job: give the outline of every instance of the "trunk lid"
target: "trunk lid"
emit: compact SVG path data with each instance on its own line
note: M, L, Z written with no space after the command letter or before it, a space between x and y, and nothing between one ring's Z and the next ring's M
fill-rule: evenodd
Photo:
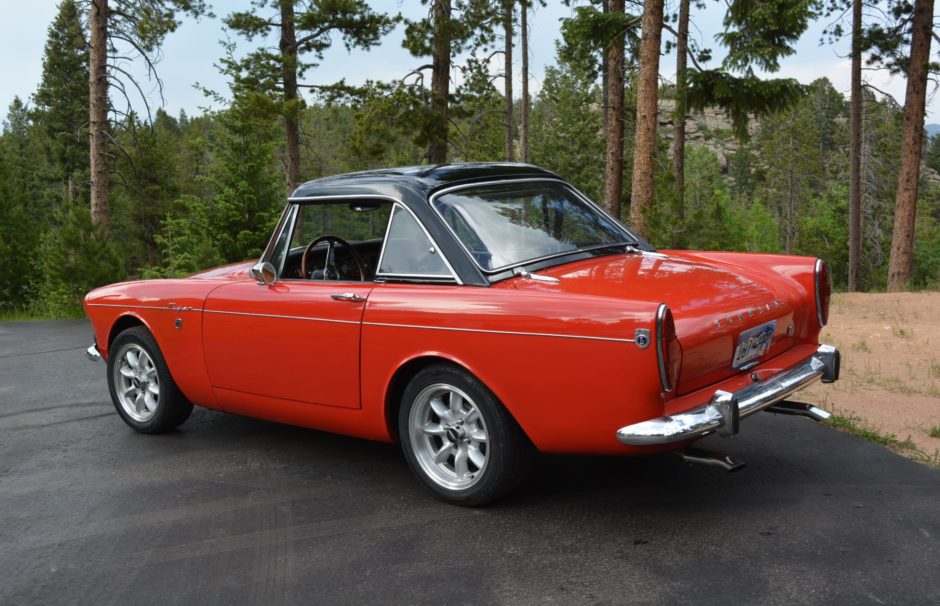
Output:
M757 360L765 360L789 349L793 344L793 309L791 304L765 286L738 273L697 260L684 258L676 254L665 255L648 253L604 256L543 270L537 273L558 278L560 283L551 287L573 293L666 303L671 310L675 320L677 335L682 348L682 362L677 393L681 395L717 382L748 368L748 364L736 370L732 365L741 332L775 321L770 349ZM532 281L516 281L520 287L532 287Z

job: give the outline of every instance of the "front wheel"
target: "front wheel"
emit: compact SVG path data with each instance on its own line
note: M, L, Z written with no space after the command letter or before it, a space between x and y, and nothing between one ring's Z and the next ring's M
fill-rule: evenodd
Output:
M404 392L398 419L399 434L405 455L413 471L438 498L451 503L474 506L492 502L515 488L525 476L531 458L532 446L513 418L489 390L469 373L451 366L435 365L421 370L411 381Z
M110 393L117 412L130 427L141 433L160 433L169 431L181 424L190 416L193 407L176 385L154 338L144 327L138 326L123 331L114 340L111 346L108 361L108 380Z

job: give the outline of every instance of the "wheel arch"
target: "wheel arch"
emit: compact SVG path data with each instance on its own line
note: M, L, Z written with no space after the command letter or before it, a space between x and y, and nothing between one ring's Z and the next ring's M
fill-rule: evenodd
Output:
M396 441L400 440L397 424L402 396L410 381L423 369L435 364L448 365L466 372L475 378L498 400L520 428L525 435L525 430L515 417L511 409L489 383L481 376L466 364L459 360L440 353L424 353L413 357L400 364L389 381L384 400L385 422L389 435Z
M156 341L154 333L143 319L139 316L130 312L125 312L116 319L112 325L109 331L107 344L107 348L110 356L111 346L116 337L122 332L130 328L137 326L141 326L148 330Z

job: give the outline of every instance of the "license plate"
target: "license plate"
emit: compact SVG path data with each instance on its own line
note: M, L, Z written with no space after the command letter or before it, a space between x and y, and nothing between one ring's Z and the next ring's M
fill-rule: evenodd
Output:
M745 331L740 334L737 346L733 360L732 368L737 369L762 356L771 346L776 324L776 319L769 322Z

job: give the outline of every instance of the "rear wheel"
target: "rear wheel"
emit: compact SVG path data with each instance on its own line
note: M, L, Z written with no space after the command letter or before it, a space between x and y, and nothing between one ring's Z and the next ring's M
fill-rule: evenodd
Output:
M414 472L437 497L448 502L464 505L483 505L503 496L517 486L525 476L531 458L532 446L515 421L493 394L473 376L461 369L444 365L433 365L419 372L412 380L404 392L399 414L399 433L405 455Z
M181 424L190 416L193 406L185 397L175 383L153 336L144 327L138 326L122 331L114 340L110 349L108 361L108 382L112 400L118 413L129 426L140 433L159 433L169 431Z

